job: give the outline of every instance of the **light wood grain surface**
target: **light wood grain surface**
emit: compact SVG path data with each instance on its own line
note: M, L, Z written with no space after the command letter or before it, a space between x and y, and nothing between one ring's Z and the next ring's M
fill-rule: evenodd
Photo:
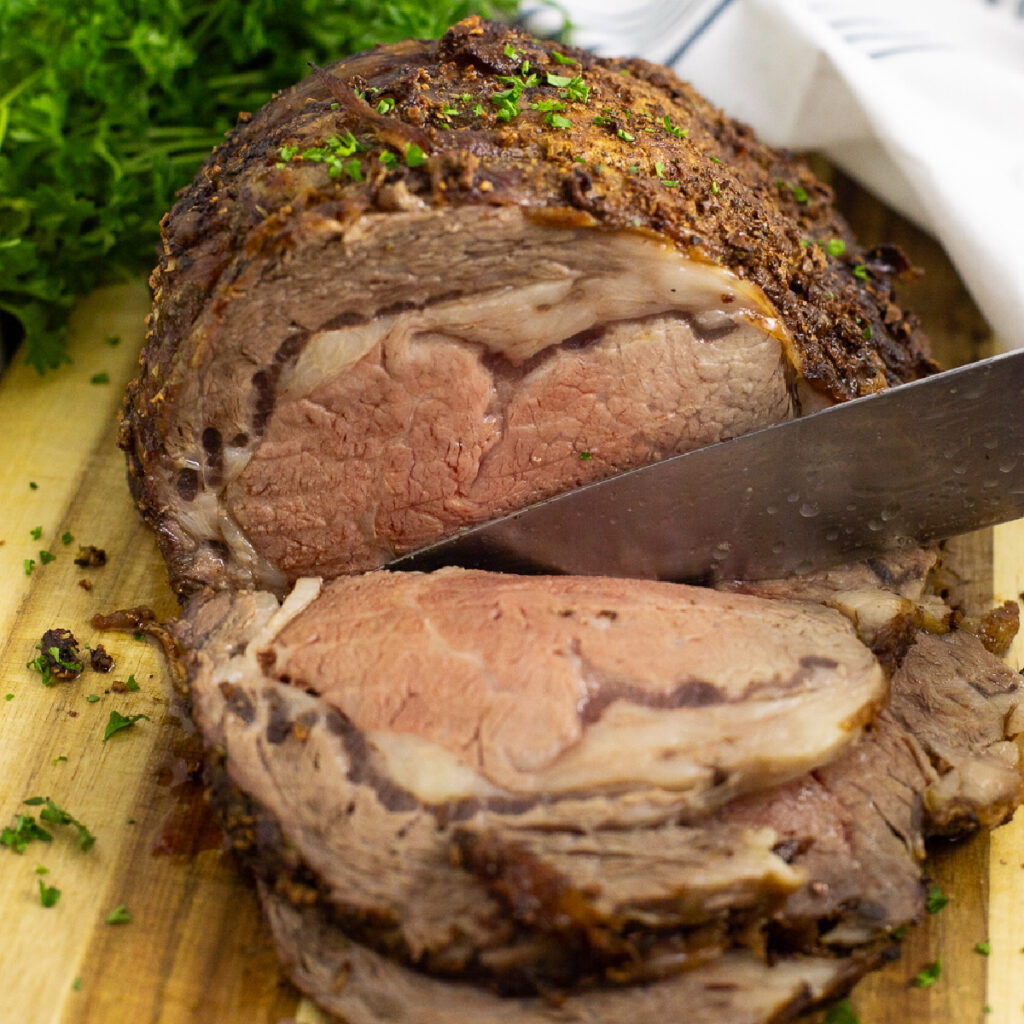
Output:
M145 603L165 618L177 611L153 539L135 517L114 437L121 392L134 370L148 298L141 284L103 290L80 306L72 335L73 364L44 379L18 363L0 384L0 723L0 826L11 824L26 796L50 796L96 833L95 847L82 853L67 828L54 828L55 841L30 845L22 856L0 848L0 917L5 938L0 950L0 1023L129 1024L275 1024L284 1018L313 1023L319 1016L282 977L252 895L221 851L191 774L196 750L161 656L149 643L121 634L99 635L87 625L93 613ZM998 832L934 852L927 869L952 902L909 934L902 959L857 988L852 1002L864 1024L1024 1023L1024 815ZM839 178L836 184L864 239L897 238L930 273L914 299L946 363L960 362L991 350L992 342L951 270L929 241ZM1024 585L1024 530L1015 524L962 540L959 557L977 602L1017 598ZM25 665L45 628L70 627L84 644L104 643L117 662L109 677L87 671L77 680L47 687ZM87 571L71 564L79 542L106 548L108 565ZM111 710L150 717L104 743L103 730ZM943 977L927 991L909 987L914 973L941 957ZM41 907L38 880L62 890L56 907ZM133 673L141 686L139 693L112 693L110 684ZM106 917L121 904L132 914L130 924L106 924ZM992 947L988 958L972 952L976 942L987 939ZM1009 659L1016 668L1024 658L1020 639ZM93 373L108 372L109 384L91 384ZM57 556L50 564L39 565L40 548ZM123 339L117 347L101 343L112 334ZM25 558L37 560L31 575L24 574ZM90 592L77 585L84 576L94 583ZM62 545L63 531L74 534L75 543Z

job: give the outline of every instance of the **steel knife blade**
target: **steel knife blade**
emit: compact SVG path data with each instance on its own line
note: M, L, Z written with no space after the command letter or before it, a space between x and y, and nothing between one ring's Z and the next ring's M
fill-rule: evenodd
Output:
M386 568L424 570L450 564L501 570L622 576L680 581L706 581L728 578L763 579L804 572L903 547L931 542L1024 516L1024 350L1017 350L845 403L586 485L472 528L391 562Z

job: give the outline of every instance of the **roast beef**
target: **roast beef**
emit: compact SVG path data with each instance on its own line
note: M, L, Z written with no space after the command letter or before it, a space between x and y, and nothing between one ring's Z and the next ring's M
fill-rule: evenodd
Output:
M453 569L430 575L377 573L330 582L302 581L282 607L266 592L196 596L178 630L189 655L193 712L209 750L212 793L234 843L259 881L270 923L293 978L322 1004L352 1022L453 1019L617 1021L626 1014L653 1020L682 998L701 1021L780 1020L842 988L884 954L894 931L922 913L921 859L925 838L1001 821L1021 797L1014 735L1024 727L1019 680L968 634L917 635L892 682L893 700L857 740L865 714L850 703L852 693L874 708L881 670L842 615L812 604L641 581L503 576ZM842 729L844 742L808 749L799 722L817 738Z
M252 118L243 118L165 220L146 349L126 403L122 434L135 499L158 533L176 589L255 585L281 592L297 577L366 570L467 525L578 484L930 372L925 342L893 300L890 280L903 264L892 252L860 250L831 206L830 192L790 155L769 149L661 67L556 49L512 29L467 19L438 40L403 43L352 57L282 93Z

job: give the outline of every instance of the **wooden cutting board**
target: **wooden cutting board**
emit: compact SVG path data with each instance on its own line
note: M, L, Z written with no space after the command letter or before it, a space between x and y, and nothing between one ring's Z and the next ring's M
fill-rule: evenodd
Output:
M99 634L87 624L94 613L143 604L165 618L177 611L151 534L135 517L114 436L121 393L134 370L148 301L142 284L106 288L80 304L72 331L73 364L43 379L19 363L0 384L0 827L11 824L28 796L50 797L96 834L95 846L83 853L69 827L53 827L54 841L29 845L22 856L0 847L0 1022L96 1024L249 1024L318 1021L320 1015L283 979L253 896L224 855L191 775L196 749L161 655L149 642L121 634ZM952 902L909 934L902 959L857 988L852 1003L864 1024L903 1021L919 1024L1020 1023L1024 1018L1024 813L1002 830L935 853L928 870ZM885 211L860 193L853 194L863 237L898 237L934 274L925 301L935 314L929 326L945 363L964 361L985 337L955 278L935 250L902 222L881 224ZM1016 524L963 539L959 556L975 601L1016 599L1024 584L1024 529ZM87 671L78 680L44 687L40 675L25 668L44 629L66 627L91 646L102 642L116 661L109 676ZM94 544L108 553L105 567L83 570L72 563L79 544ZM104 728L112 712L149 717L103 741ZM908 986L925 963L942 962L941 978L927 990ZM61 890L55 907L40 903L39 883ZM136 693L111 689L132 674L140 686ZM131 914L127 923L106 923L118 906ZM987 958L972 950L983 939L992 947ZM40 549L56 557L41 565ZM1019 644L1011 663L1022 663ZM90 383L101 372L109 381Z

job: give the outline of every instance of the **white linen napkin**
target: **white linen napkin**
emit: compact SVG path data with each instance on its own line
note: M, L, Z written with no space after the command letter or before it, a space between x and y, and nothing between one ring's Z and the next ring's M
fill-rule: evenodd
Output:
M939 239L1004 347L1024 347L1024 0L646 0L560 0L574 24L573 42L607 56L639 56L668 65L729 114L750 123L764 140L774 145L822 151L865 186ZM531 29L557 28L555 13L528 1L522 7Z

